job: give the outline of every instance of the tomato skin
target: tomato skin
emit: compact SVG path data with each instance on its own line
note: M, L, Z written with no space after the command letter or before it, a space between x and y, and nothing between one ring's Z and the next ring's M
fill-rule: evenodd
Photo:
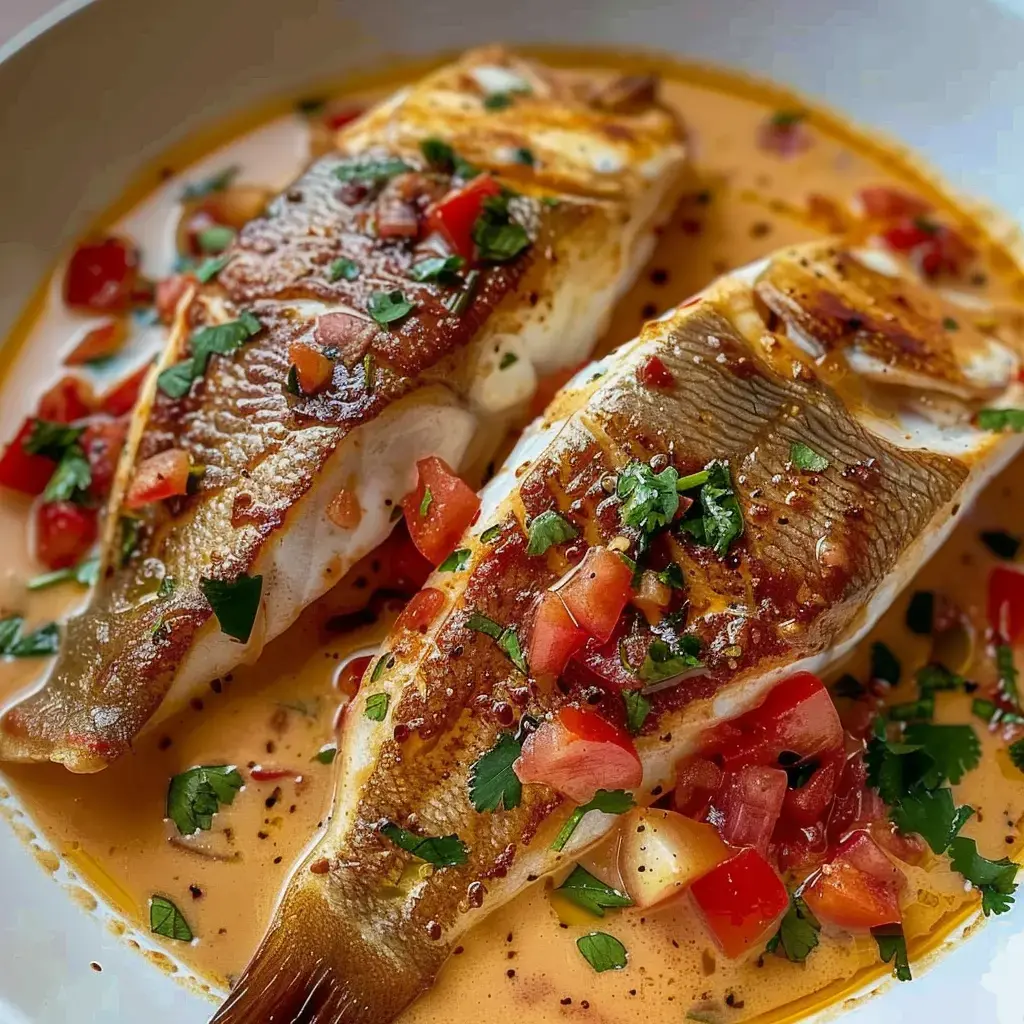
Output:
M989 574L987 611L988 621L999 640L1012 646L1024 632L1024 574L1008 567L996 566Z
M435 566L441 563L455 548L463 533L472 523L480 508L480 499L472 489L459 478L448 464L438 457L432 456L417 462L418 480L415 489L403 499L402 504L409 533L420 552ZM427 487L431 493L431 499L424 515L420 511Z
M367 668L374 658L370 656L362 656L351 659L343 666L336 680L336 688L342 693L352 698L357 693L363 676Z
M83 379L73 376L65 376L48 390L40 399L38 407L38 418L52 422L70 424L87 416L94 410L95 400L91 387Z
M839 778L835 797L827 821L827 833L830 844L837 844L853 829L886 817L886 809L877 792L867 786L867 771L863 756L858 753L847 759Z
M904 879L901 871L894 865L865 831L856 831L842 842L831 861L822 867L802 892L805 902L819 920L853 932L863 932L883 925L900 923L899 889Z
M415 546L403 522L399 522L393 532L375 551L373 561L380 566L379 578L389 586L411 596L421 588L429 576L433 567Z
M779 818L787 791L787 774L780 769L750 765L725 774L708 814L709 821L716 825L723 840L733 847L753 847L765 855L773 831Z
M887 186L869 186L858 191L857 195L866 216L873 219L888 220L904 217L919 216L928 212L932 209L931 205L919 197Z
M171 448L147 458L137 466L132 480L128 488L124 503L127 508L134 509L159 500L187 493L191 459L183 449Z
M801 788L787 789L781 815L788 821L800 827L809 827L824 819L833 801L841 774L845 763L845 755L843 750L830 752L826 754L809 779Z
M128 329L125 319L120 317L110 319L90 329L64 359L65 365L80 365L109 357L120 351L127 339Z
M429 208L427 212L427 230L438 232L443 235L455 253L468 260L474 258L475 246L472 237L472 229L483 207L484 199L501 194L501 186L488 174L480 174L463 187L450 193Z
M147 364L116 384L100 398L99 405L100 411L116 417L131 412L137 402L142 387L150 371L151 367Z
M32 434L35 417L30 417L25 419L18 432L0 456L0 486L29 495L34 496L42 493L54 471L56 463L45 456L30 453L24 449L24 443Z
M335 365L313 346L306 342L294 341L289 346L289 359L296 369L296 374L300 391L304 394L313 394L324 388L331 380Z
M414 632L425 633L445 604L446 600L444 593L436 588L425 588L413 596L401 613L395 623L395 630L407 629Z
M882 240L893 251L907 255L914 261L925 276L931 278L945 272L956 274L961 270L963 265L973 257L974 249L952 228L940 224L922 223L921 218L904 218L882 232Z
M789 896L781 880L769 863L757 850L749 847L693 882L690 890L695 904L717 945L727 957L736 958L761 945L789 906Z
M41 503L35 510L35 548L38 559L51 569L61 569L76 564L86 553L96 540L98 515L96 510L82 507L67 501Z
M700 756L690 756L677 765L676 784L673 796L673 803L676 810L686 816L698 820L705 820L713 800L720 788L723 776L722 770L712 761Z
M138 274L138 253L134 246L124 239L108 236L80 244L72 254L64 278L64 298L67 306L91 312L122 312L128 309Z
M665 389L669 388L674 384L675 380L673 375L658 356L649 356L637 370L637 379L647 387Z
M118 461L126 439L129 424L126 417L114 419L102 417L94 417L87 425L79 440L90 466L91 474L89 493L98 500L103 500L108 496L116 472Z
M540 783L552 787L579 804L588 803L599 789L633 789L641 784L643 775L642 765L631 738L626 731L612 724L592 710L566 706L540 725L525 741L521 755L514 764L514 771L522 783Z
M602 642L610 638L631 595L632 571L618 555L604 547L591 547L581 563L564 584L559 585L557 592L577 624L590 636Z
M558 594L552 591L546 591L538 598L532 623L527 661L534 675L560 675L571 657L585 643L586 635L576 624Z

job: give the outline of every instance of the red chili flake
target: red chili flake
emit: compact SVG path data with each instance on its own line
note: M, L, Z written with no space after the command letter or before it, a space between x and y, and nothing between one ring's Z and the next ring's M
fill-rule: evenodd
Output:
M357 693L362 678L368 666L372 660L372 656L361 656L350 660L342 667L337 677L335 685L339 691L351 697Z
M671 387L674 383L674 377L658 356L650 356L637 369L638 380L647 387L660 388L664 389Z
M252 780L258 782L275 781L286 778L298 780L302 778L301 773L293 769L283 768L266 768L258 765L250 769L250 776Z

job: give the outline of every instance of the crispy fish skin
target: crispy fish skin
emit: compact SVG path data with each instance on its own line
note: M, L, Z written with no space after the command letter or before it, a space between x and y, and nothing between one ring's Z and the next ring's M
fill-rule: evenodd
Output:
M393 98L341 133L337 151L324 156L239 234L217 279L183 301L159 370L171 367L189 353L190 332L254 314L260 329L232 354L213 355L203 376L179 399L158 390L155 373L137 410L109 510L101 580L86 611L70 622L57 663L43 687L7 710L0 725L0 760L55 760L75 771L97 771L126 751L139 730L182 707L207 681L257 657L261 648L389 534L393 509L415 484L417 459L436 454L455 466L486 461L509 418L525 406L540 374L583 360L602 331L614 301L643 265L659 222L669 215L686 181L681 127L652 95L613 104L595 82L554 72L494 48L472 53ZM526 229L532 244L511 261L483 264L466 308L452 310L452 286L409 277L414 263L446 252L435 235L416 241L382 239L385 203L435 200L462 178L427 162L420 143L439 138L520 194L510 202L513 217ZM133 468L146 458L170 448L183 449L202 472L191 494L129 512L122 502ZM249 643L239 643L220 631L199 585L202 578L230 582L257 573L263 577L262 599ZM312 395L288 390L291 343L307 342L337 357L329 384ZM397 291L416 306L402 321L380 326L367 313L372 294ZM374 185L343 171L362 161L398 158L412 170ZM356 499L357 525L337 526L327 508L343 488ZM516 85L514 116L492 111L485 103L495 81ZM515 160L515 151L528 147L538 155L530 168ZM357 275L331 272L342 257L358 265Z
M556 547L537 557L527 554L526 524L545 510L557 510L577 528L585 545L638 540L605 482L632 459L674 465L681 475L726 458L746 526L723 559L668 530L662 538L687 580L688 631L701 637L704 670L650 694L652 709L636 742L645 769L639 804L671 782L676 762L708 728L757 704L775 681L801 668L819 670L867 629L899 587L948 531L956 507L1020 447L1020 439L975 433L975 448L958 456L892 441L868 428L875 410L857 405L864 393L838 390L848 372L824 362L814 367L759 293L798 268L822 271L792 301L814 307L827 293L865 314L865 291L881 302L899 293L917 309L931 298L907 281L858 272L858 287L845 290L843 272L827 273L854 255L839 249L812 247L778 254L757 277L725 278L686 306L645 327L639 339L576 376L484 491L483 516L459 545L472 551L464 573L434 573L427 585L445 593L446 607L425 634L395 630L344 718L336 766L340 785L328 830L295 872L262 945L214 1020L215 1024L386 1024L430 984L464 931L533 881L567 863L614 824L615 818L594 812L585 817L563 853L552 852L550 842L571 809L562 796L544 785L524 785L519 806L478 814L468 797L471 766L510 727L496 709L511 708L539 719L566 703L594 702L592 680L567 671L554 688L519 671L491 637L468 627L469 616L480 613L526 640L534 600L571 567L564 551ZM466 862L429 870L380 832L391 821L422 836L458 836L467 846ZM792 444L803 443L829 459L826 469L809 474L792 465ZM635 614L622 643L651 643L653 628ZM606 692L597 707L610 720L623 720L619 694ZM673 381L655 387L641 369L656 356ZM366 717L367 700L383 692L390 700L383 722ZM497 539L480 539L496 523Z

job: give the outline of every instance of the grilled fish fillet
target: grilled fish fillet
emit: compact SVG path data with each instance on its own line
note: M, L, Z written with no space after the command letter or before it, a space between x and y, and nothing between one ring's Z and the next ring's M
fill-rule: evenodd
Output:
M572 860L618 820L598 812L588 813L561 854L550 847L572 808L558 792L541 784L525 784L518 806L478 814L467 789L473 763L515 726L508 710L540 720L564 704L588 702L611 720L623 720L619 694L593 690L593 680L566 671L555 687L515 667L516 648L480 631L480 615L527 641L534 600L571 568L564 544L535 556L527 552L527 525L555 509L580 532L577 543L638 551L639 531L623 524L615 477L633 459L693 474L713 460L726 460L744 522L743 534L722 557L674 529L661 536L686 579L687 632L700 638L703 669L647 688L653 707L636 742L644 768L639 804L673 783L674 766L708 727L755 706L778 679L800 669L820 671L860 637L951 528L957 510L1020 448L1021 438L987 433L970 425L979 405L1020 402L1014 346L969 330L942 330L952 310L920 284L873 269L852 250L817 245L784 252L757 268L724 278L685 306L646 326L638 339L575 377L485 490L482 518L460 542L469 551L463 570L432 575L427 585L444 593L444 609L424 634L396 628L344 719L337 765L339 786L328 831L297 867L264 942L214 1020L218 1024L386 1024L428 987L464 931L531 883ZM432 869L394 843L394 824L420 837L460 837L466 861ZM635 665L661 628L636 614L623 642ZM795 466L792 445L805 445L828 462L812 473Z
M521 415L540 375L584 361L603 330L614 303L640 269L685 183L685 149L675 116L657 103L655 82L635 79L601 82L553 71L495 48L471 53L372 110L338 136L338 151L319 160L239 235L219 276L182 302L159 371L185 375L185 394L172 396L155 373L135 417L110 511L101 581L84 613L70 622L58 660L44 686L7 711L0 727L0 759L57 761L76 771L97 771L126 750L142 727L178 709L207 681L259 656L260 649L388 535L399 500L415 486L417 460L435 454L454 466L486 463L512 415ZM414 265L449 252L438 233L407 239L403 224L461 183L486 169L514 193L507 215L528 232L529 246L511 258L485 258L458 280L417 280ZM169 448L183 449L202 472L191 494L129 512L122 503L133 465ZM263 577L258 609L246 642L223 633L201 588L201 579L229 585L244 576ZM335 361L326 388L304 395L289 379L289 345L305 341ZM403 318L379 324L368 312L377 297L395 294L415 307ZM197 375L195 343L203 328L227 324L237 336L202 342L215 352ZM345 490L344 526L329 506Z

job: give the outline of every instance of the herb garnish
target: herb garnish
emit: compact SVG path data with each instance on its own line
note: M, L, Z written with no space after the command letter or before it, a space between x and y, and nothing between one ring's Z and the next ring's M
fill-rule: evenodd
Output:
M523 165L533 167L536 163L536 159L532 151L526 147L519 147L514 151L513 156L514 162Z
M31 591L41 590L60 583L73 581L85 586L90 586L95 584L98 578L99 558L94 557L81 561L76 565L62 569L56 570L33 577L26 583L26 588Z
M438 837L420 836L387 820L380 827L380 832L395 845L416 857L438 867L459 865L466 863L468 850L465 844L456 834Z
M333 174L343 182L356 182L368 185L380 184L400 174L413 169L401 159L393 157L376 158L372 157L358 157L347 161L334 168Z
M120 516L118 526L119 530L118 553L118 561L119 567L124 567L136 552L141 534L142 526L141 522L136 516Z
M641 730L645 721L651 710L651 703L640 690L627 690L622 690L622 698L625 706L626 722L627 729L631 735L637 735Z
M602 973L609 970L620 970L625 968L627 964L628 954L623 944L617 938L602 932L592 932L577 939L577 947L582 955L597 973Z
M385 693L375 693L368 696L366 701L364 714L367 719L378 722L382 722L386 717L390 701L389 695Z
M390 292L376 292L371 295L367 305L367 309L371 317L379 324L384 326L401 321L415 308L416 303L407 299L401 290L394 290Z
M360 273L359 265L352 259L342 257L333 261L329 268L329 280L333 283L343 279L349 281L354 281L359 277Z
M921 720L928 721L933 718L935 709L935 697L930 694L913 701L890 705L886 708L889 721L904 722L917 721Z
M158 387L171 398L180 398L187 394L193 381L204 376L212 354L228 355L234 352L262 329L262 323L250 312L246 311L236 320L202 328L193 334L190 341L191 357L182 360L161 372L158 377Z
M450 572L463 571L466 567L471 556L471 550L467 548L461 548L453 551L438 567L437 571L442 572Z
M996 647L995 653L1000 692L1004 695L1014 708L1021 708L1018 684L1018 671L1015 666L1013 649L1010 645L1001 644Z
M418 508L418 514L420 518L425 518L433 502L433 496L430 487L426 486L421 501Z
M799 895L791 894L789 907L780 924L779 928L766 945L766 952L780 954L792 962L803 963L819 942L820 924Z
M798 469L813 472L821 472L828 468L830 463L828 459L818 453L802 442L795 442L790 445L790 460Z
M200 586L216 617L223 633L245 644L249 641L260 605L263 580L262 575L250 576L243 574L231 581L201 578Z
M395 661L394 656L386 652L381 654L376 663L370 677L370 682L373 683L377 682L385 670L389 670L394 665Z
M545 554L549 548L578 537L578 530L560 514L553 510L547 510L532 519L528 527L528 538L527 555L536 556Z
M484 97L483 102L484 108L490 111L497 111L505 109L511 105L513 101L513 96L511 92L504 91L490 93Z
M155 895L150 898L150 928L152 933L168 938L184 942L192 942L194 937L193 933L182 913L173 902L164 897Z
M977 415L978 426L984 429L999 432L1008 429L1014 432L1024 431L1024 409L1006 408L1008 409L984 409L979 411Z
M500 195L485 197L481 211L472 228L471 234L481 260L498 263L511 261L532 244L525 228L511 217L509 206L511 194L504 190Z
M420 150L427 162L431 167L441 171L450 171L454 168L455 151L449 144L436 137L429 137L420 141Z
M21 632L24 620L18 615L4 619L0 619L0 656L16 658L39 657L56 653L59 647L60 632L56 623L49 623L24 636Z
M592 800L585 804L576 807L559 832L551 847L552 850L559 851L563 849L586 814L594 810L609 814L621 815L635 806L632 794L623 790L601 790L597 791Z
M336 758L338 752L336 746L325 746L313 756L313 760L325 765L331 765Z
M181 195L181 200L189 200L203 198L217 192L223 191L229 186L241 170L237 165L232 165L206 178L193 182L187 183L183 189Z
M469 780L470 801L477 812L493 812L501 808L511 811L521 803L522 785L512 766L522 752L522 739L510 732L502 732L494 746L475 761L471 769Z
M648 648L638 673L640 679L647 683L656 683L683 674L691 669L700 667L702 663L698 657L701 647L699 638L691 634L684 634L671 642L658 638L653 640Z
M33 421L31 432L22 444L23 449L30 454L41 455L54 460L57 464L43 494L44 502L65 501L80 501L85 497L92 478L90 465L79 443L84 428L37 419Z
M903 735L907 743L920 746L935 762L937 771L954 785L961 781L965 773L976 767L980 761L981 745L971 725L940 725L924 722L908 724Z
M728 463L721 461L713 461L706 469L709 477L701 487L698 500L694 507L701 510L696 516L686 518L680 525L680 531L690 535L699 545L711 547L719 557L724 557L732 543L742 535L744 527L741 510L734 492Z
M214 224L201 230L196 236L196 240L201 251L205 254L215 256L222 254L231 244L236 236L236 230L225 225Z
M499 362L499 370L504 370L518 362L520 358L514 352L506 351L503 354Z
M912 976L908 956L906 942L901 925L895 924L878 927L871 929L872 936L876 939L880 958L883 963L893 963L893 974L899 981L912 981Z
M486 634L496 641L498 646L521 672L528 675L528 669L515 628L511 626L503 627L493 620L479 613L473 612L466 621L466 628Z
M231 804L244 783L241 775L233 766L225 765L195 766L172 777L169 784L166 801L166 816L173 822L181 835L191 835L200 830L209 830L212 826L212 819L221 804Z
M409 277L418 282L426 282L435 281L442 285L461 286L464 280L458 272L465 266L465 260L458 255L443 257L430 257L413 264L409 271Z
M970 806L955 807L952 792L948 787L932 790L917 788L899 801L891 810L890 818L901 832L919 834L937 855L945 852L974 811Z
M481 543L488 544L499 537L502 529L501 524L496 524L482 532L479 538Z
M454 315L460 315L466 311L475 294L480 272L472 269L466 276L463 286L457 291L446 297L443 303L446 309Z
M656 574L658 580L671 588L680 590L685 588L685 580L683 572L680 566L675 562L670 562L664 569Z
M196 268L195 275L201 283L207 283L218 275L233 258L230 254L208 257Z
M615 909L633 906L633 901L627 894L605 883L593 875L580 865L576 865L565 880L556 890L576 905L598 917L603 917L606 909Z
M1019 869L1017 864L1004 857L995 861L982 857L978 852L975 840L959 836L950 844L950 858L953 867L981 893L982 907L985 916L1002 914L1010 909L1016 888L1015 878Z
M647 537L669 524L675 516L679 506L678 471L671 465L656 473L645 463L634 461L627 464L619 473L616 482L616 495L622 502L620 509L620 519L624 525L638 528Z

